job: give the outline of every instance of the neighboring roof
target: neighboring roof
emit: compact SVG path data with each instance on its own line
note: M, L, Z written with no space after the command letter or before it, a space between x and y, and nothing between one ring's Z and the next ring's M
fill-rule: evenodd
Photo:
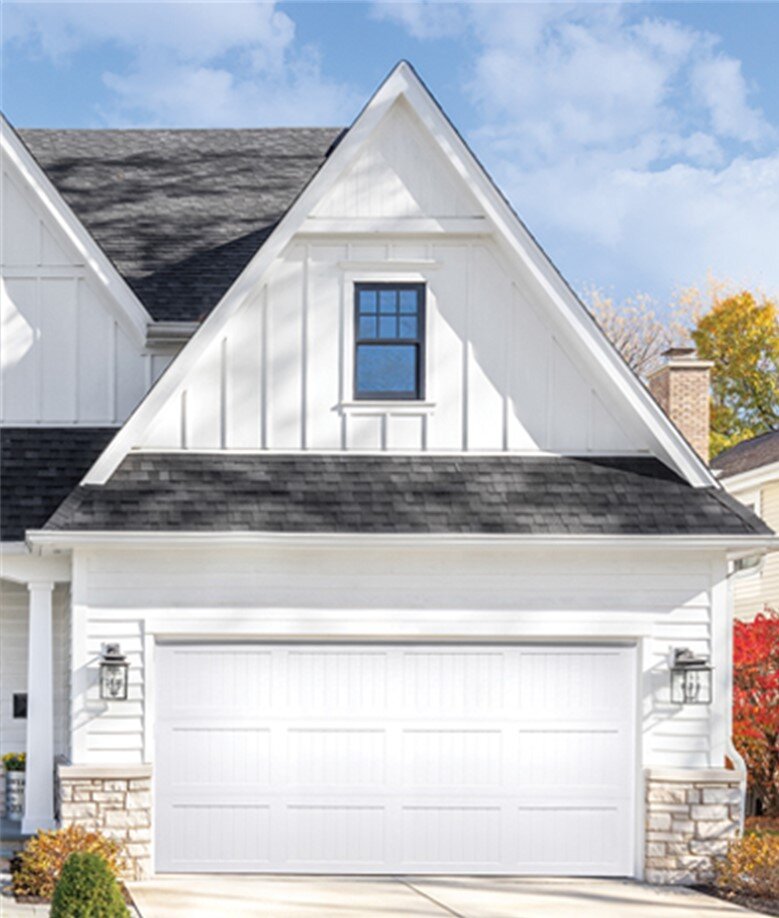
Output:
M341 129L333 128L274 128L237 130L18 130L19 135L53 184L156 320L198 320L209 312L235 280L325 158Z
M693 488L657 460L650 458L584 458L512 456L260 455L130 452L106 484L79 486L45 525L48 530L107 531L186 531L333 533L408 533L664 535L750 535L771 533L763 522L719 488Z
M779 462L779 428L740 443L722 452L712 460L711 466L720 473L720 478L725 478L749 471L771 464Z
M24 530L40 528L77 484L116 431L112 428L95 428L73 427L62 428L40 427L14 428L3 427L0 431L0 541L24 540Z

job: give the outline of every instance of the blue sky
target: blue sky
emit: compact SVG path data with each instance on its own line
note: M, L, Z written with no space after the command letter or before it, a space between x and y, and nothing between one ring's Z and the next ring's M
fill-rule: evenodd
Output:
M353 3L168 2L16 3L2 2L3 50L2 108L16 126L99 127L178 126L197 127L348 123L397 59L409 58L541 243L579 292L596 285L619 299L644 291L664 305L679 289L714 276L774 293L779 291L779 75L775 50L779 41L779 4L769 2L628 4L375 2Z

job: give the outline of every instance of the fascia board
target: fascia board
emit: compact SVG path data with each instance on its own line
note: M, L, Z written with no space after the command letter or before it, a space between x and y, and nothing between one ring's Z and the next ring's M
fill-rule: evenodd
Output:
M117 306L118 318L134 342L140 346L144 344L147 326L153 323L153 319L115 267L51 182L6 118L2 116L0 120L0 140L3 154L15 167L42 206L75 248L83 260L87 269L100 286L106 289Z
M719 477L719 482L727 491L733 494L746 490L760 487L765 484L775 481L779 482L779 462L773 462L741 473L726 477Z

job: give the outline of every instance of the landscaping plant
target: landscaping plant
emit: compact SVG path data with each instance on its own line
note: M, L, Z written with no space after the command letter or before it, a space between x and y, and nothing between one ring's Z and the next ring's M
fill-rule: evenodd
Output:
M716 868L716 882L718 887L728 892L763 898L779 898L779 836L765 833L750 833L731 843L727 855L717 861Z
M15 863L12 875L12 888L15 896L51 899L68 858L75 853L88 853L100 856L113 877L119 877L125 867L121 843L77 826L68 826L54 831L40 831L28 841Z
M761 802L764 817L779 817L779 613L768 609L765 614L759 614L753 622L735 621L734 628L733 733L736 747L746 762L750 788Z
M6 771L24 771L25 769L26 758L25 753L18 753L10 752L2 755L2 760L3 766Z
M126 918L128 911L118 883L105 860L97 854L86 852L77 852L70 855L64 866L53 897L50 915L54 918Z

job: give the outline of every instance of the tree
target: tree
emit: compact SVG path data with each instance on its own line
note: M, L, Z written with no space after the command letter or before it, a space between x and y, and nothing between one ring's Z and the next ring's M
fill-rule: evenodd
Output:
M749 785L761 802L766 816L779 816L779 613L767 609L765 614L758 614L753 622L735 621L734 628L733 734L736 747L747 764Z
M689 329L697 320L700 307L700 298L697 290L684 291L663 311L664 317L660 319L655 302L648 294L639 293L618 303L593 286L586 292L586 299L590 313L632 369L644 380L662 364L662 354L668 347L690 345Z
M700 357L714 362L712 374L711 437L710 445L712 456L737 443L765 432L779 425L779 313L776 302L763 296L759 301L749 290L724 296L715 293L713 307L699 318L691 336Z

